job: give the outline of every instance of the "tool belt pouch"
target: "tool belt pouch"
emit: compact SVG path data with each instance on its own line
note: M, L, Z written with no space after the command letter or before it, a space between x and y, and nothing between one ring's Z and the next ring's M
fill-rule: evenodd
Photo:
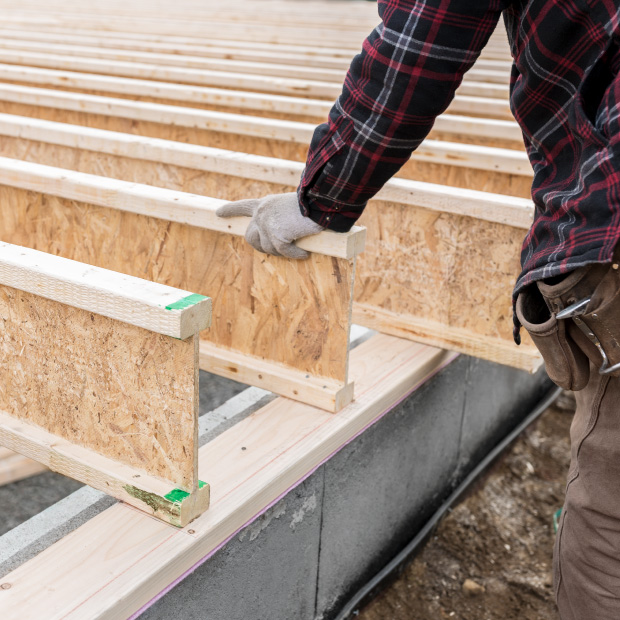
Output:
M545 363L547 372L551 380L561 388L574 391L582 390L588 383L590 370L588 358L569 335L566 328L566 321L558 321L550 312L542 296L534 284L519 295L516 306L517 317L521 324L527 331L541 354Z
M610 368L620 364L620 274L617 269L611 268L596 288L588 305L585 314L581 317L593 336L592 340L598 340L601 348L607 358L607 364ZM597 351L596 360L591 358L593 362L599 366L604 363ZM614 371L603 373L616 377L620 376L620 368ZM593 349L592 344L588 343L589 349Z

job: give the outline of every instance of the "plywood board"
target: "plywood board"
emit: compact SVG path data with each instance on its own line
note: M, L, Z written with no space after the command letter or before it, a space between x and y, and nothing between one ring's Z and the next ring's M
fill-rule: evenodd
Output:
M196 483L197 403L197 345L192 338L182 341L2 285L0 289L0 317L3 327L0 337L0 410L37 425L64 439L91 448L112 459L170 481L188 491L194 490Z
M188 289L199 293L209 291L214 300L212 328L202 336L220 347L268 360L277 360L280 364L318 376L346 383L350 313L352 299L353 261L313 253L308 261L293 261L256 252L240 237L128 212L76 202L47 195L3 186L0 190L4 240L172 286L184 283Z
M525 230L456 214L440 213L414 207L376 201L368 207L362 217L368 232L366 251L360 257L357 272L354 312L354 321L387 333L407 337L533 371L541 364L540 355L525 334L521 348L514 345L511 296L515 279L519 271L519 257Z

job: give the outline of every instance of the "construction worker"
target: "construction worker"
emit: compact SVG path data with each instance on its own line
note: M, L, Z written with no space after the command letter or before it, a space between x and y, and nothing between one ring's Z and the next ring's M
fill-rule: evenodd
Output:
M620 619L620 328L620 255L614 253L620 233L620 0L378 0L382 22L363 43L363 51L353 59L340 96L330 113L328 122L316 128L298 192L231 203L220 208L220 216L252 216L245 239L257 250L291 258L306 258L307 254L292 242L325 229L348 232L368 202L399 169L429 133L436 117L446 110L466 71L473 65L503 14L514 59L511 78L511 108L523 131L525 145L534 171L532 194L536 207L534 221L522 249L522 269L515 286L515 339L518 345L520 325L526 328L544 356L549 376L560 386L576 391L577 408L571 431L572 453L565 504L554 551L554 589L562 620L616 620Z

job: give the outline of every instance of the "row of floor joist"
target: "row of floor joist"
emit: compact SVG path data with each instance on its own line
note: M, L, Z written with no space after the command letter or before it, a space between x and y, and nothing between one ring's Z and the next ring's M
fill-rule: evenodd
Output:
M534 371L541 360L529 341L517 349L513 344L510 295L522 239L532 217L531 174L517 125L509 119L507 50L501 34L495 36L427 140L369 206L358 226L345 236L327 232L301 242L312 253L309 261L298 263L255 253L241 238L247 222L218 220L213 211L225 201L295 189L314 127L325 118L339 90L347 63L376 19L374 6L355 3L365 19L346 20L332 32L326 26L333 18L310 19L319 9L347 15L342 3L318 4L242 3L221 8L217 3L186 4L174 20L144 16L141 6L106 5L104 10L71 3L28 2L3 10L0 50L0 186L3 227L1 240L212 297L213 321L200 340L200 368L336 412L354 399L354 387L348 376L348 333L353 322L391 334Z
M350 234L325 232L298 242L311 256L300 262L256 253L243 239L248 219L220 220L214 211L226 201L296 189L314 127L326 118L350 61L378 20L373 2L327 2L178 0L171 10L167 1L24 0L17 5L0 0L0 316L4 324L0 347L0 484L30 475L47 466L124 500L6 577L9 587L1 593L2 618L127 618L401 398L454 357L438 347L533 371L541 361L529 340L517 349L512 341L511 296L522 240L534 212L530 197L531 171L508 103L509 55L504 33L496 33L428 139L369 206ZM201 449L198 440L198 368L282 395ZM354 323L382 332L349 354L350 329ZM207 509L211 497L216 506L184 529L171 533L169 524L183 527ZM58 557L72 557L59 580Z

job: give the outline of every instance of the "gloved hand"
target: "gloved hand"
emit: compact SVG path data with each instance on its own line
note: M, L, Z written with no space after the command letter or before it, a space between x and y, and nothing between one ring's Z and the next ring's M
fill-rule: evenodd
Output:
M294 245L294 241L303 237L316 234L322 231L323 227L301 214L297 194L294 192L282 194L269 195L261 199L248 199L226 204L217 209L216 214L221 217L251 216L252 220L248 226L245 237L246 241L257 250L270 254L295 259L306 259L310 253Z

